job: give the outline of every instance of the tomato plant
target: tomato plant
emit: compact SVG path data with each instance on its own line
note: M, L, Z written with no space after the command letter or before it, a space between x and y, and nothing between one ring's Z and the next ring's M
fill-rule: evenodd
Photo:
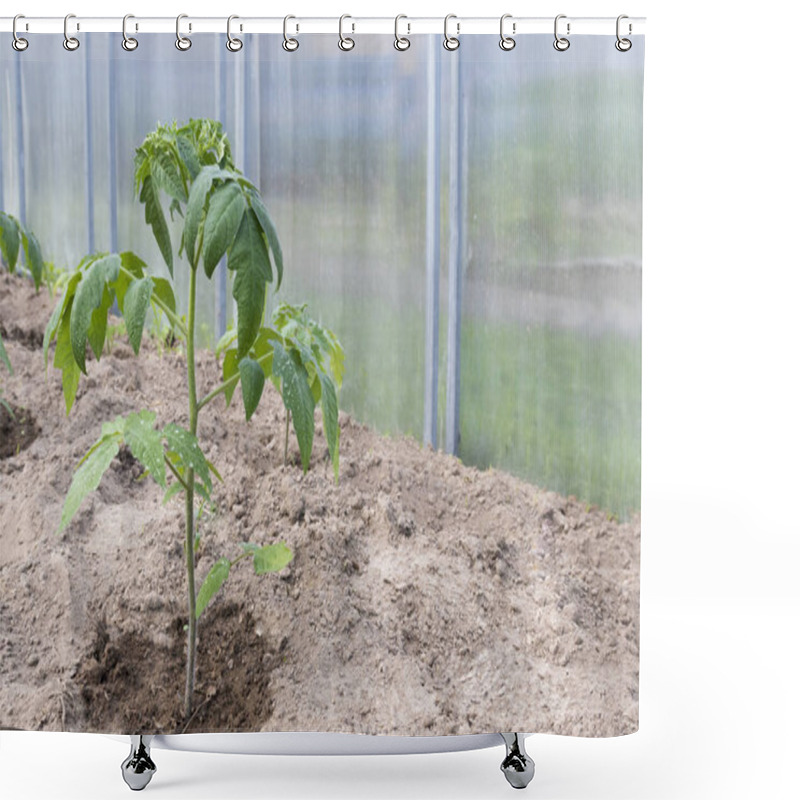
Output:
M20 262L20 256L24 254L24 261L38 291L43 279L45 268L39 243L35 235L10 214L0 211L0 255L7 266L9 272L13 273Z
M64 504L60 530L67 526L87 494L95 489L120 448L125 444L165 493L165 499L182 494L185 502L184 525L188 607L186 684L184 702L186 718L191 716L195 673L197 620L238 561L250 559L257 574L276 572L290 562L293 552L282 542L259 546L245 541L237 558L217 560L197 592L195 588L195 495L209 503L216 471L203 453L197 438L197 418L203 407L223 392L229 398L239 381L248 421L260 400L266 376L274 373L273 358L281 365L282 340L276 333L267 348L263 346L270 335L262 324L268 283L279 286L283 275L283 257L275 228L257 188L235 166L222 124L208 120L192 120L184 125L164 124L146 137L135 156L135 182L146 218L171 276L176 260L162 199L166 195L170 217L183 220L178 255L188 262L189 282L186 317L179 317L171 281L153 274L145 263L132 252L88 255L69 277L44 335L45 364L50 344L56 338L54 366L60 370L67 414L73 406L81 373L86 373L86 347L100 360L107 333L108 312L115 300L124 318L127 335L134 352L138 354L149 307L166 318L186 351L188 428L169 422L159 429L154 412L145 409L103 424L100 437L77 468ZM228 269L234 274L233 296L237 306L236 349L221 385L200 397L197 388L195 338L198 279L211 278L226 253Z

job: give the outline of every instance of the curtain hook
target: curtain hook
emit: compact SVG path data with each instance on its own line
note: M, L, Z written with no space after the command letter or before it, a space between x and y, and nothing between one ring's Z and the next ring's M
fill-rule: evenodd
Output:
M450 36L448 32L448 24L450 19L457 19L456 14L449 14L445 17L444 24L444 39L443 44L444 48L451 52L457 50L460 45L460 42L457 35L460 33L460 23L456 22L456 36Z
M24 15L18 14L13 18L12 29L13 38L12 43L12 47L18 52L23 52L28 48L29 44L27 39L19 37L17 31L17 23L19 19L25 19ZM27 30L27 23L26 28Z
M64 39L63 46L67 51L76 51L80 45L80 41L75 37L69 35L68 28L69 19L76 19L76 14L66 14L64 21ZM76 30L79 30L79 24L76 23Z
M401 14L395 18L395 38L394 47L399 51L404 51L409 49L411 43L409 38L399 36L399 23L400 19L407 19L407 15ZM408 32L410 35L410 23L407 23Z
M293 52L297 50L299 46L299 40L288 36L288 21L291 19L296 19L296 17L292 15L288 15L284 17L283 30L283 36L284 40L282 44L284 50L288 52Z
M555 39L554 44L554 48L560 52L566 51L570 46L570 42L567 38L559 36L558 27L559 20L568 18L565 14L560 14L555 17L554 28L554 33ZM570 24L568 21L567 26L567 35L570 35Z
M618 51L622 52L626 52L630 50L632 46L631 40L626 38L621 38L620 33L620 22L624 19L629 19L628 15L621 15L617 18L616 25L616 39L615 46ZM632 32L632 26L629 22L628 27L629 36Z
M192 45L191 39L182 35L180 31L180 24L182 19L188 18L188 14L179 14L176 19L176 38L175 47L181 51L187 51ZM191 23L189 26L189 31L191 31Z
M232 15L228 17L227 26L227 38L226 47L231 52L237 52L241 50L243 46L243 43L241 39L233 37L231 31L231 24L234 19L239 19L238 15ZM241 32L241 25L240 30Z
M344 37L343 32L343 23L345 19L352 19L351 15L345 14L340 17L339 24L339 41L338 45L341 50L345 51L349 51L353 49L355 45L354 39L350 37ZM355 29L354 24L351 23L353 33Z
M515 39L510 36L507 36L504 32L504 24L506 19L512 19L512 14L505 14L501 16L500 23L500 40L499 45L502 50L507 51L513 50L516 45ZM512 32L516 34L516 24L512 22Z
M127 33L127 21L130 19L134 19L134 15L130 14L126 14L123 18L122 25L122 41L121 45L124 50L131 52L137 49L139 43L137 39L132 37L129 37ZM138 24L136 28L138 31Z

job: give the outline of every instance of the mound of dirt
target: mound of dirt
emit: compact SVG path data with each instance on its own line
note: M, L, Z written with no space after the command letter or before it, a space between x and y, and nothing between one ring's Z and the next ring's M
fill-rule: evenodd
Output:
M181 501L163 506L159 489L124 450L62 536L56 534L72 471L97 437L104 419L150 407L161 422L186 423L184 358L178 349L160 353L149 343L137 359L124 341L98 362L91 360L68 419L55 369L45 375L40 345L52 302L21 279L0 277L0 319L15 375L4 379L5 399L34 413L42 432L28 447L0 461L0 727L104 732L307 731L434 735L522 730L591 736L624 734L637 729L639 522L619 523L603 511L526 483L500 471L480 471L408 439L384 437L341 413L341 480L335 485L318 418L312 463L304 476L294 445L289 466L283 466L284 406L269 382L257 414L246 424L238 391L229 410L221 397L202 411L198 432L202 445L224 479L214 487L215 510L205 509L199 520L198 585L217 558L236 556L242 542L286 541L296 557L279 575L256 576L246 562L238 564L199 622L196 715L187 723L182 717L186 610ZM219 383L222 369L209 352L199 355L199 391Z

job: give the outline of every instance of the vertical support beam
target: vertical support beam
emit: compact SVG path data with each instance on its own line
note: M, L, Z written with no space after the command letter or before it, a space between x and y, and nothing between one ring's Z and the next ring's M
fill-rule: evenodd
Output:
M117 153L117 116L116 93L117 73L116 52L115 45L117 41L115 36L109 34L108 89L108 143L109 161L108 165L110 248L110 252L119 252L118 240Z
M218 340L225 332L227 327L227 261L224 257L216 269L215 280L215 333ZM228 37L220 37L220 44L221 52L218 63L218 117L224 129L227 129L227 51L224 44Z
M438 434L439 339L440 229L440 175L441 155L440 132L441 82L441 49L438 36L429 36L427 83L427 169L426 192L426 300L425 335L424 421L423 440L425 444L436 448Z
M460 440L461 315L462 303L463 256L465 249L465 156L466 146L465 135L466 119L462 88L463 78L462 55L460 49L452 53L451 82L449 209L448 324L447 355L445 452L458 455Z
M91 37L84 37L84 82L85 104L86 170L86 201L87 223L87 237L88 253L95 253L94 196L94 151L92 109L93 110L90 62L88 52Z
M15 61L15 130L17 161L18 195L18 217L23 226L27 226L26 201L25 146L24 131L22 87L22 72L21 68L22 58L17 54Z

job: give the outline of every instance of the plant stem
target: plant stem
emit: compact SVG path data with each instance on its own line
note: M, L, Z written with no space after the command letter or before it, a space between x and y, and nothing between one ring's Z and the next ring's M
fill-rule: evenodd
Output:
M165 458L166 465L170 470L174 476L178 481L184 488L184 490L188 490L188 486L184 479L180 475L175 467L169 459Z
M290 412L288 408L286 410L285 437L284 448L284 466L286 466L288 459L289 428L290 418Z
M185 719L190 719L192 712L196 654L196 634L197 630L195 581L194 570L195 563L194 542L194 471L189 467L186 472L185 543L188 591L188 607L189 611L185 700ZM195 267L191 272L190 282L187 333L186 337L188 390L189 396L189 425L191 434L196 436L198 409L195 376L195 354L194 349L196 290L197 271Z
M156 295L152 293L151 297L151 301L159 307L166 315L175 327L179 329L182 334L186 337L188 337L188 333L187 328L179 317ZM131 281L137 277L123 267L121 267L119 272L123 272Z
M232 376L225 381L200 400L197 405L198 411L216 397L238 381L240 376L238 371ZM271 351L263 356L254 360L262 366L274 355Z

